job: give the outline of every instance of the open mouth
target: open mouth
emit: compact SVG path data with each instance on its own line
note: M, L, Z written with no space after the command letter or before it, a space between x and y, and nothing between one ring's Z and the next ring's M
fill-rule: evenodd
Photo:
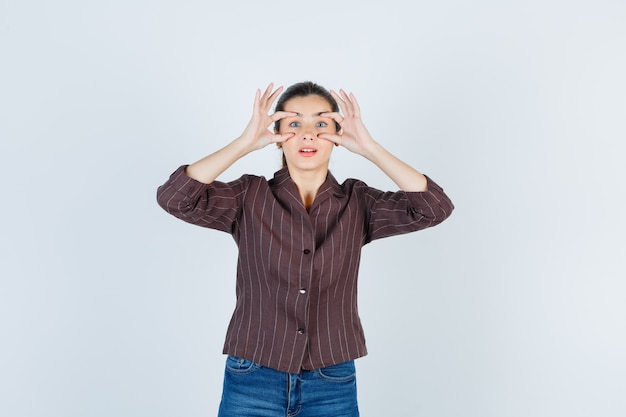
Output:
M301 148L299 151L300 154L306 156L311 156L313 155L318 151L314 148Z

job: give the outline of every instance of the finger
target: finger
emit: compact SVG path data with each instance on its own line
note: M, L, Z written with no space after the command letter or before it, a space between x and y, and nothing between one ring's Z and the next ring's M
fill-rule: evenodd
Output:
M255 97L253 105L253 109L256 110L259 106L261 93L260 89L257 89L255 96Z
M284 111L280 111L276 112L270 116L270 121L275 122L282 119L290 117L294 117L298 114L294 112Z
M344 121L344 117L339 113L337 112L325 112L320 114L321 117L330 118L340 124Z
M348 111L347 115L354 115L354 109L353 104L350 98L346 92L342 89L340 89L340 93L343 100ZM346 112L343 113L346 114Z
M338 103L343 113L346 117L350 117L354 115L354 109L351 102L350 98L343 89L341 89L339 94L333 91L331 93L335 99Z
M270 105L280 94L283 90L283 86L279 86L276 90L272 92L270 96L268 97L268 101Z
M259 100L260 104L260 108L261 112L266 113L269 111L275 99L279 96L283 89L282 85L275 90L273 90L273 83L270 83Z
M344 101L335 91L331 90L330 92L332 96L338 104L341 110L344 114L345 115L347 115L345 102Z
M262 100L265 101L266 101L268 96L270 95L273 88L273 83L270 83L265 90L262 96Z
M317 137L321 139L327 140L333 143L337 146L340 146L342 143L342 136L337 134L325 133L319 133Z
M271 136L272 142L275 143L282 143L292 138L295 134L296 133L290 132L289 133L281 134L275 134Z
M350 93L350 97L354 110L354 115L357 117L361 117L361 112L360 107L357 100L353 93Z
M271 82L266 89L260 101L264 112L267 113L271 107L273 102L276 98L282 91L283 87L281 86L274 90L274 86Z

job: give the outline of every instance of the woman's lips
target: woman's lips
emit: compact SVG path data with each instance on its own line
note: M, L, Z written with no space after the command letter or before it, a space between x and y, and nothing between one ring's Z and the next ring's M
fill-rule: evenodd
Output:
M317 151L317 149L310 147L304 147L306 148L302 148L299 150L299 154L303 156L308 157L314 156Z

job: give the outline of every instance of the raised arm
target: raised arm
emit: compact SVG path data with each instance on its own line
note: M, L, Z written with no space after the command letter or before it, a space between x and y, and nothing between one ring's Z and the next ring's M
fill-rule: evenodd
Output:
M283 142L291 137L294 133L276 134L272 133L268 128L276 121L295 114L288 112L277 112L271 115L267 114L273 103L282 91L282 86L273 91L273 84L270 84L263 93L257 90L254 102L252 118L241 135L226 146L204 158L188 166L185 173L192 178L203 183L209 184L240 158L251 152L262 148L271 143Z
M376 165L404 191L411 192L420 192L427 191L427 180L424 175L389 152L384 147L374 140L362 122L360 110L357 100L352 93L348 94L341 89L339 94L333 91L331 93L339 105L343 115L335 112L323 115L332 118L341 125L341 131L337 134L319 134L320 138L329 140L340 146L344 146L349 150L366 158Z

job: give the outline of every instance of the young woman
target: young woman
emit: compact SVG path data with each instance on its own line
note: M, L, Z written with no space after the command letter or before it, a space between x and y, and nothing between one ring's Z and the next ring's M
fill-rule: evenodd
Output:
M305 82L291 86L282 94L273 114L268 113L283 89L270 84L264 92L257 91L251 120L241 135L223 148L191 165L179 167L157 191L158 202L169 213L187 222L232 234L239 249L236 292L237 302L227 333L224 348L227 357L220 417L251 416L358 417L354 360L366 354L365 341L357 309L357 279L361 247L373 240L433 226L448 218L454 205L437 184L390 153L370 136L361 119L359 106L353 94L329 92L317 84ZM361 181L350 178L340 185L328 170L329 160L334 146L342 146L372 162L395 182L402 191L385 192L369 187ZM283 167L270 179L246 174L231 182L217 181L218 176L240 158L272 143L283 149Z

